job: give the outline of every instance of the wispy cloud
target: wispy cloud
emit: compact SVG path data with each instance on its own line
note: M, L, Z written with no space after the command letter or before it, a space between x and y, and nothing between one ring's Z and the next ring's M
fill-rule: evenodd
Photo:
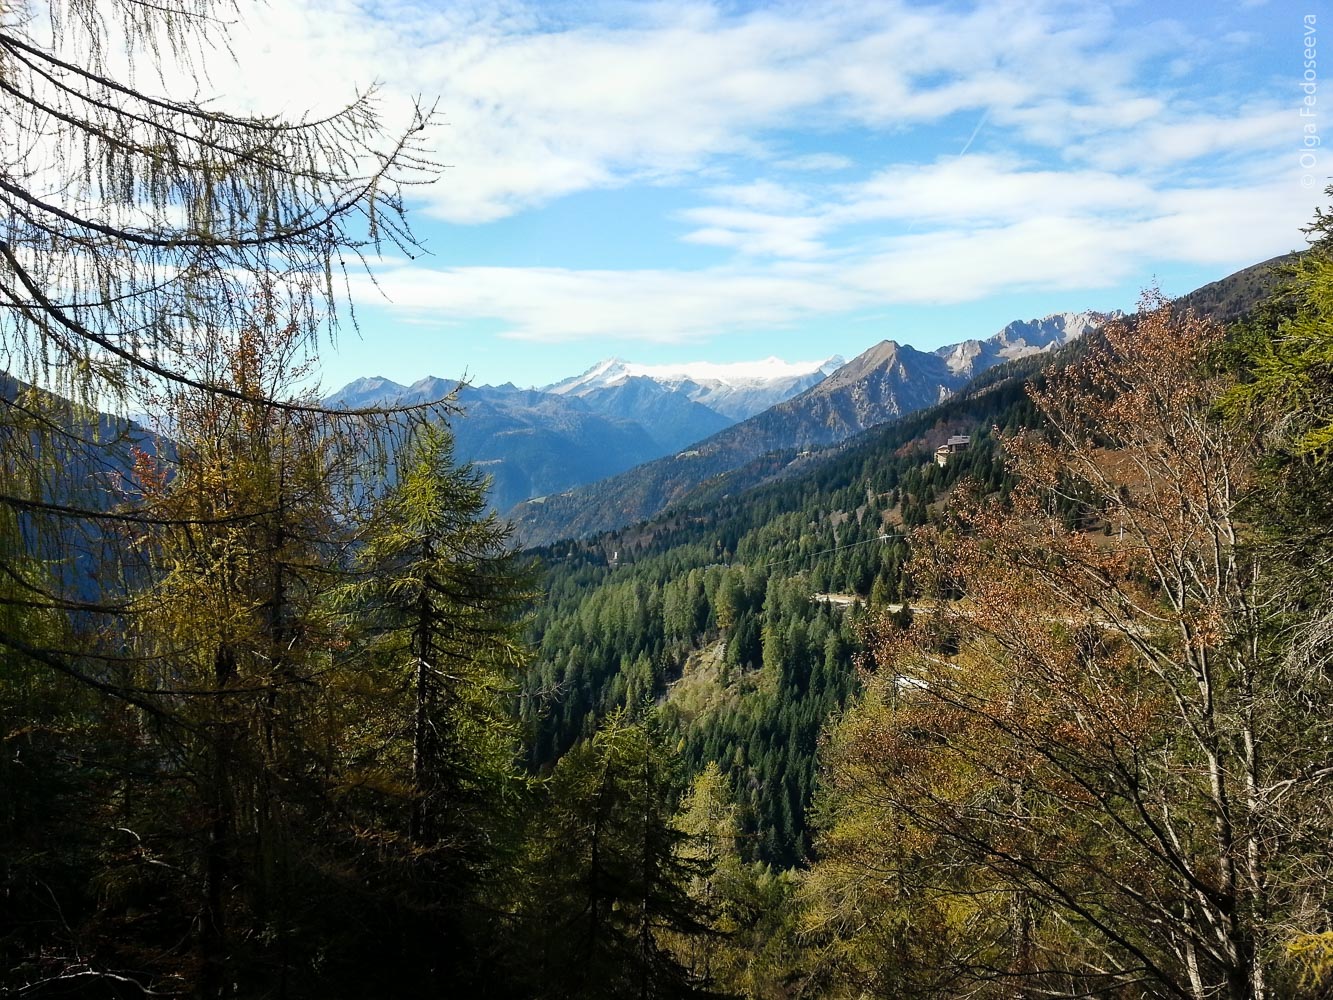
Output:
M720 206L692 209L682 214L684 218L701 226L682 237L688 242L733 249L746 255L800 259L817 258L828 253L819 238L829 227L825 219L807 216L777 214Z
M415 321L487 322L511 338L556 342L583 340L697 341L737 329L762 330L902 303L957 303L1009 291L1105 288L1159 262L1240 265L1291 248L1313 202L1280 156L1294 139L1287 94L1209 91L1206 59L1230 57L1243 32L1222 36L1220 55L1190 44L1189 26L1164 20L1127 23L1115 6L993 0L948 8L888 0L735 6L718 2L573 4L526 2L417 4L387 0L272 0L239 43L239 81L265 109L280 94L292 109L322 108L352 95L352 84L383 80L385 116L399 119L410 94L440 95L439 160L451 165L437 184L416 193L432 217L472 227L511 218L573 194L654 185L675 191L670 218L676 254L707 254L708 266L556 268L383 266L379 278L394 311ZM1183 77L1161 68L1175 58L1192 67Z
M844 189L841 203L829 211L842 223L882 220L911 220L921 223L958 223L986 224L1112 210L1134 217L1157 200L1157 193L1148 183L1134 177L1093 169L1056 169L1023 162L1009 156L975 154L965 157L947 157L928 164L901 164L886 168L864 182Z
M1097 165L1104 169L1140 173L1223 156L1232 159L1275 151L1290 143L1297 130L1291 108L1270 107L1261 109L1243 109L1230 114L1178 112L1171 116L1162 116L1133 130L1131 143L1122 132L1085 138L1068 150L1071 157Z
M465 268L433 269L413 266L391 269L378 276L378 290L359 278L355 290L365 302L373 302L381 293L406 314L464 316L499 321L501 337L558 343L594 339L672 343L702 340L731 330L777 328L812 316L833 315L847 308L849 289L840 285L830 272L758 271L724 268L701 271L640 270L578 270L559 268Z
M959 112L984 114L1025 141L1055 146L1088 139L1112 127L1134 127L1160 110L1160 103L1134 91L1134 68L1150 55L1118 44L1104 11L1059 5L988 3L964 13L885 0L862 4L782 5L734 15L713 4L615 6L592 8L516 4L431 7L389 3L368 7L347 0L277 0L258 15L242 47L242 74L303 108L350 96L352 81L384 80L389 113L404 94L439 94L448 125L439 135L440 158L452 167L426 197L432 211L454 222L475 223L496 219L574 192L697 172L725 156L753 157L799 169L829 170L848 165L841 153L783 156L776 135L793 127L896 129L931 123Z

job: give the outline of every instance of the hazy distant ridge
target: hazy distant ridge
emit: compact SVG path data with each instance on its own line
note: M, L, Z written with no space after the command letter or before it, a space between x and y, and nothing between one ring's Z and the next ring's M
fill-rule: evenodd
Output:
M730 471L762 455L780 450L816 448L841 441L863 430L942 401L980 373L1004 361L1051 351L1072 341L1106 320L1106 315L1086 312L1054 314L1037 320L1015 321L985 340L970 340L924 352L890 339L882 341L798 394L692 445L684 452L658 459L607 479L516 507L511 514L525 543L539 544L619 527L652 516L711 477ZM591 370L583 379L618 377L612 365L603 371Z
M490 502L503 511L526 499L562 491L614 475L705 438L816 383L842 363L840 357L805 363L790 363L771 358L760 362L725 365L697 363L674 367L636 365L615 358L604 361L583 373L541 389L521 389L513 385L464 387L457 398L464 412L451 421L458 459L474 463L492 478ZM428 376L407 387L381 376L358 378L326 398L328 405L350 408L427 402L441 398L456 388L456 383Z

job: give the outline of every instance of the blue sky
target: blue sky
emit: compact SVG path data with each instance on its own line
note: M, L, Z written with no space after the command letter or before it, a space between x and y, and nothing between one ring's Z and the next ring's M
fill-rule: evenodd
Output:
M1153 280L1172 295L1303 244L1302 233L1333 174L1333 150L1305 148L1304 124L1333 135L1333 84L1317 92L1313 117L1300 117L1305 56L1307 3L842 2L758 3L272 0L234 33L240 72L255 100L272 111L322 110L379 80L387 121L402 121L411 94L438 99L444 123L431 135L438 160L448 165L434 184L412 192L413 224L431 255L375 263L376 288L359 276L352 287L362 328L321 353L329 389L364 374L409 382L426 375L543 385L613 355L644 363L851 356L888 337L925 349L998 330L1008 321L1066 310L1128 308Z

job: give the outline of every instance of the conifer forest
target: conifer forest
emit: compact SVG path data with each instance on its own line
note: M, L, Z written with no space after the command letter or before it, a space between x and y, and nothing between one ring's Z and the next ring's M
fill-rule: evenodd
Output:
M331 117L260 117L159 84L159 77L201 79L224 22L245 7L206 0L57 0L0 5L0 93L7 150L0 180L0 998L753 998L1144 998L1275 1000L1333 995L1333 213L1309 219L1306 249L1207 295L1171 299L1149 288L1137 310L1058 350L1000 364L947 398L816 452L780 451L715 476L650 520L527 549L488 502L484 471L456 459L451 424L466 418L456 396L396 407L330 407L311 387L320 348L355 329L348 277L376 255L419 252L406 207L413 187L437 179L439 112L427 102L390 121L371 90ZM53 49L46 18L79 43ZM949 436L967 435L969 447L936 460Z

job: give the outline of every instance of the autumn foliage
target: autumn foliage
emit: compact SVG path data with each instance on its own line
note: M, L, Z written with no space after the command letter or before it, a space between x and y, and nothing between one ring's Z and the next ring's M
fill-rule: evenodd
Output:
M994 497L959 498L949 524L917 532L912 570L921 601L913 625L904 631L886 619L873 629L866 696L836 730L828 746L826 858L815 876L832 920L856 884L875 920L875 946L847 958L876 989L901 995L1145 995L1244 998L1287 995L1295 988L1285 946L1327 884L1308 877L1327 866L1304 797L1317 789L1324 680L1292 655L1280 598L1269 593L1267 555L1247 526L1245 508L1256 452L1252 430L1218 418L1214 403L1226 385L1210 363L1222 330L1150 294L1136 320L1112 324L1085 360L1059 372L1034 397L1048 426L1006 442L1020 484L1007 505Z

